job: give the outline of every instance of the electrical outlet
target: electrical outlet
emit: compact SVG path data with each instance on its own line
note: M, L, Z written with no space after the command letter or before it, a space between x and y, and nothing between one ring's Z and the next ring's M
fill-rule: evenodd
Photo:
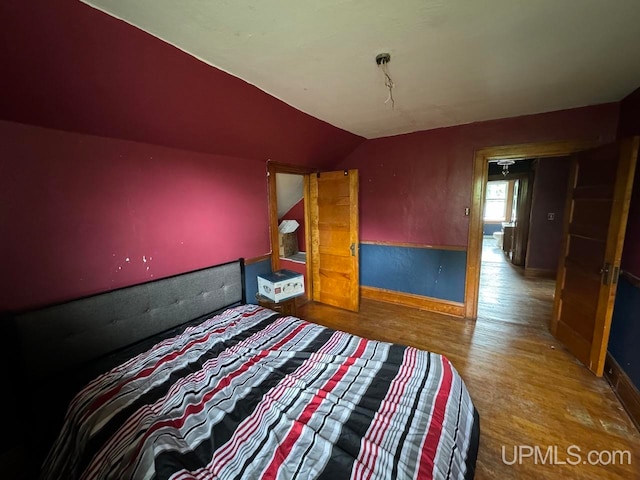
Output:
M551 221L555 220L555 214L554 212L551 212L547 213L547 218L550 222Z
M465 207L464 212L465 216L469 216L470 214L470 209L469 207Z

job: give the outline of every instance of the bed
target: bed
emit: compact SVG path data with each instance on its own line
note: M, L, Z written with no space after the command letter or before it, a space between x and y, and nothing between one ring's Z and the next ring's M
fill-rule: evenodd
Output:
M123 289L16 316L13 321L20 339L25 378L47 378L49 387L68 392L60 402L70 402L63 420L44 407L34 427L41 426L43 418L58 418L53 431L45 435L48 452L40 473L41 478L174 478L332 478L410 478L473 479L479 439L479 417L462 380L446 357L409 347L370 340L337 331L244 302L244 269L241 261Z

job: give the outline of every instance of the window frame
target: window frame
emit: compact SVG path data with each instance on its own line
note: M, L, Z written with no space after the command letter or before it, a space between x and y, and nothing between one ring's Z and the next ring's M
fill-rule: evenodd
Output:
M506 223L510 223L512 218L513 200L514 188L515 180L505 180L492 180L487 182L487 188L490 183L506 183L507 185L505 198L492 197L488 197L488 187L485 192L483 219L483 222L489 224ZM487 219L486 216L487 206L490 201L494 201L496 200L503 200L503 214L502 219L495 218Z

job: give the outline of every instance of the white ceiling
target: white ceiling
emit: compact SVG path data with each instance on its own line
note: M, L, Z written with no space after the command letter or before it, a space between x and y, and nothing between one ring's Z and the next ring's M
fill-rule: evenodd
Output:
M617 101L640 85L640 0L280 0L218 0L84 0L91 5L136 26L206 62L243 79L295 107L343 129L370 138L477 121ZM390 73L394 83L395 110L383 102L388 98L381 73L374 60L381 51L391 53Z

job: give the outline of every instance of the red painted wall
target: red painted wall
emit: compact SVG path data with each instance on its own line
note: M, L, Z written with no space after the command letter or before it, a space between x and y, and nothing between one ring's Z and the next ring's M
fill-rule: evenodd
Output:
M162 277L237 258L261 255L269 251L265 160L330 168L364 139L305 114L241 80L216 69L131 26L75 0L7 0L0 3L0 65L0 121L1 148L0 209L3 231L0 244L3 272L0 308L27 308Z
M0 3L0 63L2 70L0 77L0 119L54 128L223 155L309 165L322 168L332 166L356 147L364 139L303 113L241 80L208 65L140 30L75 0L5 0Z
M614 103L548 113L469 124L365 141L336 168L357 168L360 172L360 212L361 240L467 246L468 218L464 214L464 208L471 205L473 156L476 149L491 146L572 139L596 139L603 142L615 140L618 115L618 104Z
M111 139L0 121L0 226L0 255L3 273L0 277L0 310L33 307L141 282L244 257L259 256L269 251L266 171L263 163L253 160L192 152L128 141Z
M535 171L535 176L533 188L533 199L530 218L530 228L526 264L527 268L557 271L562 242L565 206L571 161L570 156L561 158L539 158ZM556 215L553 221L548 220L547 214L552 212Z
M295 220L299 223L300 227L296 231L298 242L298 246L300 251L306 251L305 236L304 213L304 199L302 199L287 212L283 216L280 220Z
M635 176L634 187L629 214L624 248L622 262L622 269L626 270L640 277L640 165L639 163ZM619 137L622 138L635 135L640 135L640 87L623 99L620 105L620 112Z

